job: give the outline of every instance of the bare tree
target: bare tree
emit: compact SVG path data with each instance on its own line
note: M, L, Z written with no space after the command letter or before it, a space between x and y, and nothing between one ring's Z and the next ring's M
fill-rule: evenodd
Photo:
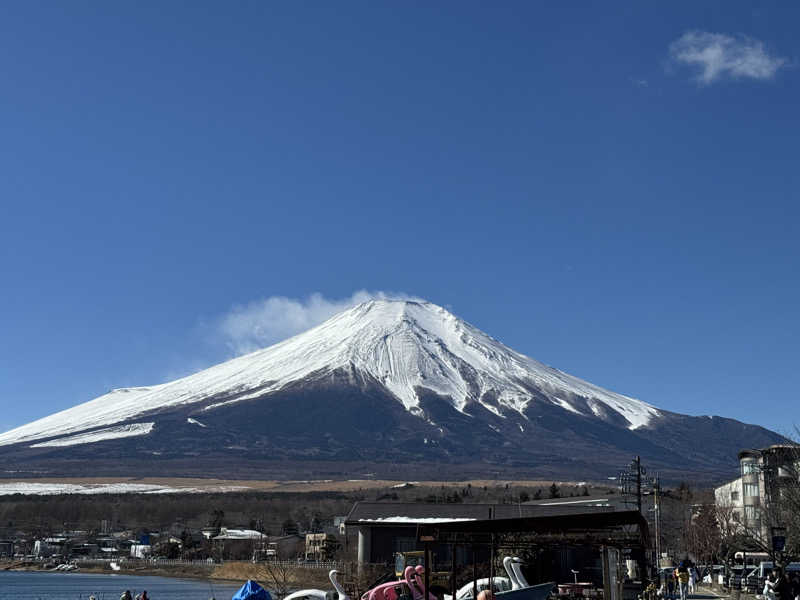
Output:
M268 561L259 565L258 574L259 579L264 582L274 598L277 600L282 600L290 591L293 578L293 567L284 561Z
M717 528L717 548L715 553L719 562L729 567L733 565L735 552L750 549L762 551L764 546L756 539L755 532L749 529L742 523L735 506L730 503L718 503L713 510Z
M720 547L720 528L718 524L716 506L711 504L702 504L694 515L691 524L691 529L689 537L689 549L698 561L702 564L711 564Z

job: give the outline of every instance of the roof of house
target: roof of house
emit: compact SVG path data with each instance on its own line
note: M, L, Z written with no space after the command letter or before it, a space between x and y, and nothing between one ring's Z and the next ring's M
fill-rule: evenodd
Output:
M629 510L636 501L630 496L626 496L619 494L597 494L595 495L567 497L534 500L523 503L523 505L548 506L605 507L616 511Z
M255 530L243 529L237 529L223 528L220 535L214 537L215 540L235 540L258 539L264 537L263 533Z

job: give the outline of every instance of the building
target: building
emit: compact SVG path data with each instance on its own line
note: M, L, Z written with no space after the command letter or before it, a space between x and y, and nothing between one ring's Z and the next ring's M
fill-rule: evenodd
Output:
M83 543L74 545L70 549L70 557L96 557L100 555L100 549L97 543Z
M283 536L265 536L263 541L253 551L252 558L253 562L275 560L283 560L300 558L304 555L306 540L305 536L298 534L290 534Z
M332 560L336 551L339 549L340 545L336 537L327 533L308 533L305 537L305 559L308 561L321 561Z
M333 520L333 527L336 533L342 536L346 536L346 525L345 525L347 518L346 516L335 516Z
M641 513L612 497L564 498L547 500L534 504L442 504L367 502L356 503L347 518L347 531L358 531L358 562L360 567L366 563L394 564L396 571L402 572L402 565L416 564L412 560L427 562L425 553L430 552L431 589L447 592L464 583L464 573L479 572L481 577L491 576L490 560L501 552L535 552L535 558L526 566L528 581L570 581L580 572L580 581L604 586L608 598L622 598L622 580L619 576L631 561L638 564L640 573L644 571L647 550L651 547L647 523Z
M133 558L144 559L151 555L152 551L151 545L147 544L132 544L130 548L130 557Z
M393 563L396 553L422 550L417 540L417 529L419 525L452 521L469 521L534 517L592 512L608 512L616 510L614 504L608 498L588 500L577 498L565 498L539 502L532 504L448 504L377 502L357 502L351 510L345 523L348 531L358 531L357 559L359 564L376 563ZM437 562L448 562L452 560L450 546L434 548ZM456 556L456 562L466 562L467 556ZM466 553L467 548L461 548L459 552Z
M261 531L246 529L238 529L222 527L219 534L212 538L215 547L223 559L246 559L252 557L255 550L261 546L265 540L265 536Z
M726 516L748 534L764 545L771 547L772 528L780 525L777 509L778 500L782 493L782 487L788 484L798 485L800 470L800 447L791 444L775 445L761 449L746 449L739 452L740 477L715 489L715 503L720 514Z
M625 582L626 571L632 579L647 568L646 554L651 547L647 522L638 510L594 510L582 505L579 511L554 511L536 516L466 519L425 523L418 526L417 539L425 548L424 554L436 547L450 547L456 549L453 562L445 567L444 577L440 582L444 592L449 588L454 595L458 582L454 574L471 566L473 575L480 573L478 548L482 547L495 559L499 548L504 552L529 551L535 547L535 559L528 564L526 578L530 581L570 582L580 574L581 586L592 588L602 585L604 599L611 600L635 598L640 594L642 581ZM473 549L468 562L460 562L457 551L459 547ZM560 591L574 590L573 585L559 586ZM492 569L489 565L488 576L492 577Z

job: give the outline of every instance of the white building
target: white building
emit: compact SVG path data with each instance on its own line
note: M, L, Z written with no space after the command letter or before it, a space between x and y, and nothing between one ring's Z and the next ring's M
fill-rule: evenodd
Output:
M715 489L715 503L721 512L729 511L731 520L739 525L751 535L766 545L771 545L771 527L778 526L776 511L771 511L772 499L776 499L781 495L780 487L790 481L797 483L800 470L800 447L793 445L775 445L758 450L742 450L738 456L740 464L740 477Z
M742 481L742 476L734 480L716 488L715 489L715 502L718 507L726 507L730 509L732 520L736 522L741 522L743 517L744 511Z
M151 545L147 544L133 544L130 548L130 556L133 558L145 558L151 554L152 550Z

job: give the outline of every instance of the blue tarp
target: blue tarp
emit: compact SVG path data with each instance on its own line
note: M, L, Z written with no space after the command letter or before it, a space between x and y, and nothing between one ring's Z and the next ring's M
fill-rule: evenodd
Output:
M257 582L249 580L235 593L231 600L272 600L269 592L262 587Z

